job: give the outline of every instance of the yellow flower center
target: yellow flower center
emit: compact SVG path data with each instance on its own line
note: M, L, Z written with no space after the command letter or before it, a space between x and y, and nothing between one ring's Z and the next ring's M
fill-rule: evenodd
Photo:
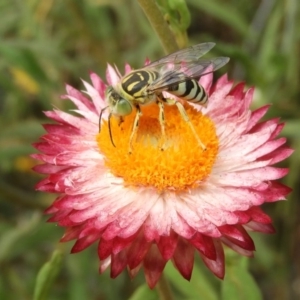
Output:
M111 173L118 177L122 177L127 186L145 186L155 188L160 191L168 189L170 190L181 191L197 187L207 178L210 173L218 151L218 140L213 121L189 105L185 103L185 109L199 137L204 145L206 145L206 150L202 149L188 124L181 116L176 106L165 106L165 130L166 134L164 142L163 140L158 117L159 113L157 105L154 105L142 107L142 113L136 135L133 140L132 145L132 153L129 153L129 141L135 116L135 111L130 115L125 117L124 121L120 126L118 121L113 117L111 119L111 130L114 143L116 147L113 146L109 134L108 122L106 120L102 122L101 131L97 136L98 147L105 158L105 162ZM164 144L164 150L160 149Z

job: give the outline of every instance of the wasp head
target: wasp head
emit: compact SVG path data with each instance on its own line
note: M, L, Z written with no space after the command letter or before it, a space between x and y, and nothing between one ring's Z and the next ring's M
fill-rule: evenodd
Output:
M115 90L112 86L109 86L106 90L105 95L110 111L111 114L120 117L128 115L132 112L132 104L118 93Z

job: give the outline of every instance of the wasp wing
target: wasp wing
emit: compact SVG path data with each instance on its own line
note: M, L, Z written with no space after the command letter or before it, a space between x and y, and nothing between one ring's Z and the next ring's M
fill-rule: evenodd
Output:
M147 66L147 70L152 69L160 72L161 75L154 81L150 83L147 89L149 93L152 93L159 90L167 90L168 87L182 82L191 79L198 78L202 76L215 71L225 65L229 61L229 57L220 57L209 59L197 59L186 61L183 56L183 60L176 62L168 60L157 64L151 64Z
M192 46L178 51L170 54L158 60L152 62L146 67L153 67L158 68L163 65L169 63L179 63L183 61L188 62L197 60L211 50L215 45L215 43L209 42L207 43L203 43Z

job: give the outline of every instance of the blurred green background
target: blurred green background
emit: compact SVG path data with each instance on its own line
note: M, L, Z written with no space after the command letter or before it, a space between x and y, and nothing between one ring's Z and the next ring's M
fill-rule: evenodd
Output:
M80 78L87 80L90 69L104 77L107 63L115 64L122 70L126 61L136 68L142 66L146 57L156 59L164 55L161 45L137 1L133 0L56 0L1 0L0 5L0 228L0 299L33 299L37 275L41 267L47 274L47 261L52 260L52 268L43 287L46 293L38 299L114 299L157 299L158 294L145 286L142 272L132 282L124 271L117 279L111 280L108 271L99 277L96 246L75 255L68 255L73 243L57 244L64 230L51 223L47 223L42 211L54 200L55 195L35 192L34 186L42 177L30 170L37 162L28 157L34 150L31 145L45 132L40 124L48 122L42 112L57 107L67 109L71 107L69 103L60 101L60 95L64 93L64 84L68 83L79 89L83 88ZM227 66L216 72L216 77L228 71L230 78L236 81L246 81L249 86L257 86L253 108L272 102L267 118L278 117L287 124L282 134L287 137L289 145L296 150L292 157L280 165L290 168L290 174L282 181L294 189L287 201L265 206L264 210L273 218L277 233L273 235L253 235L257 249L255 259L240 259L231 251L227 251L227 273L223 282L211 275L199 261L195 266L190 284L179 276L172 266L168 265L166 275L177 299L276 299L300 299L300 217L299 193L300 101L299 64L300 50L300 0L187 0L187 11L183 1L178 1L182 8L169 9L167 0L159 0L163 13L167 16L179 42L193 44L210 41L218 44L208 55L227 55L232 59Z

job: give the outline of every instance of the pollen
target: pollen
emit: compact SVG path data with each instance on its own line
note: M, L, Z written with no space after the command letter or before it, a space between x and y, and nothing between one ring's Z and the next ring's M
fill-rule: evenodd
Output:
M116 147L114 147L110 138L108 124L106 120L102 124L101 131L97 136L99 150L105 159L105 164L113 175L123 178L125 186L140 187L150 187L162 191L166 190L181 191L195 188L201 185L207 179L210 174L218 152L219 143L214 124L211 119L186 103L184 107L193 127L201 141L206 146L205 150L200 146L194 133L189 125L182 117L175 105L169 106L166 105L164 109L165 115L165 137L163 137L158 115L159 115L159 110L157 105L143 106L138 128L132 143L132 153L129 152L129 142L135 116L135 112L125 118L123 123L119 124L120 122L112 116L111 121L111 130L114 143Z

